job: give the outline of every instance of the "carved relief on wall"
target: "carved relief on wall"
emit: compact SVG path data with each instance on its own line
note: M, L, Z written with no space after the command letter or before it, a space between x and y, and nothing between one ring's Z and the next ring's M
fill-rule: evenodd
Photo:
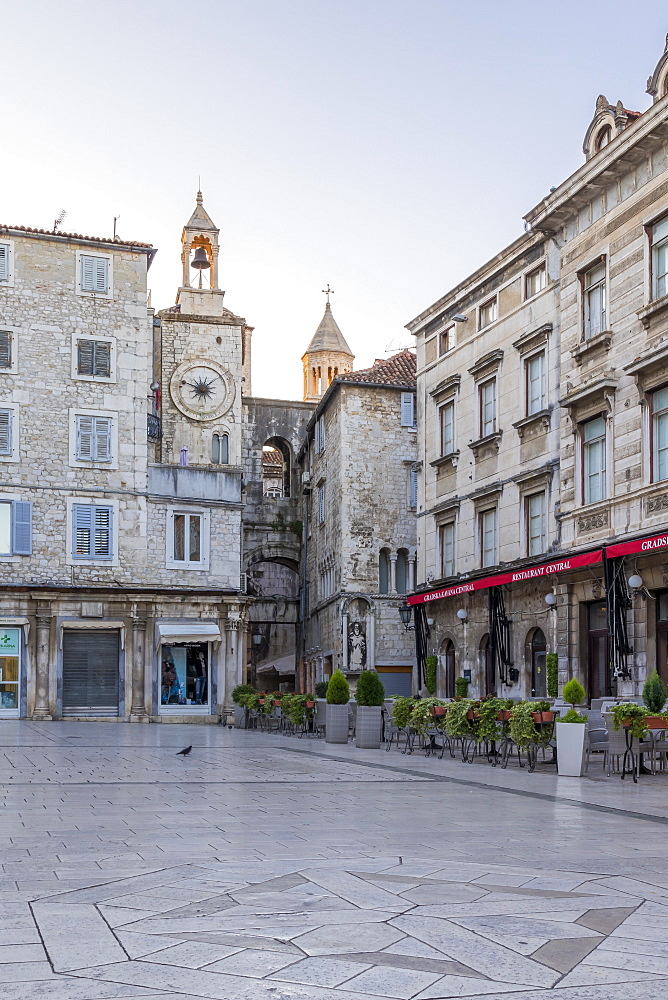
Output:
M668 492L657 496L645 499L645 515L648 516L668 510Z
M607 527L609 524L609 513L607 510L584 517L579 517L577 522L578 526L578 532L583 533Z

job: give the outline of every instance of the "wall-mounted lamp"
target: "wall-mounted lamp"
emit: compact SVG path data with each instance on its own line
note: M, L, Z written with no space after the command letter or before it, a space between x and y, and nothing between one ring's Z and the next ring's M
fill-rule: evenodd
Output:
M399 609L400 618L407 632L408 631L412 630L416 627L412 622L412 608L408 604L404 604Z
M468 321L468 317L465 316L461 314L457 314L452 317L452 318L454 322L459 323L464 323Z
M557 599L556 595L552 592L548 592L544 598L546 604L550 607L554 607L557 603Z
M642 578L640 574L636 572L628 578L628 586L635 594L643 588L643 582Z
M434 620L431 618L427 618L427 625L431 628L434 624Z
M460 609L457 611L457 615L458 619L462 622L466 622L468 615L466 609Z
M252 641L255 646L259 646L263 640L263 636L261 632L254 632L252 635Z

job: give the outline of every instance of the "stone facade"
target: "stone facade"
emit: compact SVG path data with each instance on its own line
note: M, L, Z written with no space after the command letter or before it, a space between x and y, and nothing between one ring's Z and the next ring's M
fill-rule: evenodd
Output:
M666 558L666 468L663 452L663 388L668 382L668 335L663 240L668 234L668 49L648 82L654 105L641 114L599 98L584 142L585 164L526 215L527 234L409 324L418 344L418 400L422 411L420 453L425 455L419 504L421 588L435 598L424 603L436 623L429 640L441 657L441 691L449 694L455 676L469 670L475 693L544 694L541 672L546 648L559 654L560 683L578 675L592 698L639 694L648 669L656 665L668 680L668 574ZM480 388L495 370L497 425L485 439L480 430L484 403ZM449 398L455 403L456 454L445 454L439 417ZM539 365L528 371L528 362L544 351L545 404L528 413ZM484 551L493 519L483 520L486 509L497 509L497 536L491 557ZM529 508L530 497L544 491L544 531ZM532 278L541 257L546 261L546 282ZM628 587L627 579L640 574L643 587ZM543 543L532 548L532 522Z
M306 690L338 668L348 672L353 682L363 668L377 668L388 691L413 690L414 640L401 623L398 610L415 581L415 513L411 485L415 481L416 435L412 420L402 420L402 398L414 399L414 355L404 352L365 371L339 376L326 392L310 422L300 455L304 496L304 660L301 687ZM387 573L380 580L381 552Z

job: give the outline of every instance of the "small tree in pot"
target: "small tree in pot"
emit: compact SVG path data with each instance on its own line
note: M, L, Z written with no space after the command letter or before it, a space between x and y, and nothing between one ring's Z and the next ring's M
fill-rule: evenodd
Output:
M330 679L327 690L326 729L326 742L339 744L348 742L349 720L349 709L350 691L348 682L340 670L335 670Z
M355 696L357 704L356 733L356 747L366 749L379 749L381 733L381 708L384 702L385 692L384 686L375 670L367 669L361 673L356 685Z
M572 706L558 722L556 729L557 755L557 766L559 775L581 777L584 757L584 745L586 730L587 715L578 711L576 707L584 701L586 696L585 690L578 680L574 678L565 684L562 690L562 695L565 701Z

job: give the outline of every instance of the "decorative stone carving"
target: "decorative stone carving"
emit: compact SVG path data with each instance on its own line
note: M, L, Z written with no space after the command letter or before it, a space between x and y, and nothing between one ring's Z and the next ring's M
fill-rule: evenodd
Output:
M668 493L645 499L645 515L647 516L668 510Z
M609 526L609 513L608 510L592 514L587 517L582 517L578 518L578 529L579 533L583 533L600 529Z
M596 600L601 599L603 590L602 584L600 580L594 579L592 582L592 597Z

